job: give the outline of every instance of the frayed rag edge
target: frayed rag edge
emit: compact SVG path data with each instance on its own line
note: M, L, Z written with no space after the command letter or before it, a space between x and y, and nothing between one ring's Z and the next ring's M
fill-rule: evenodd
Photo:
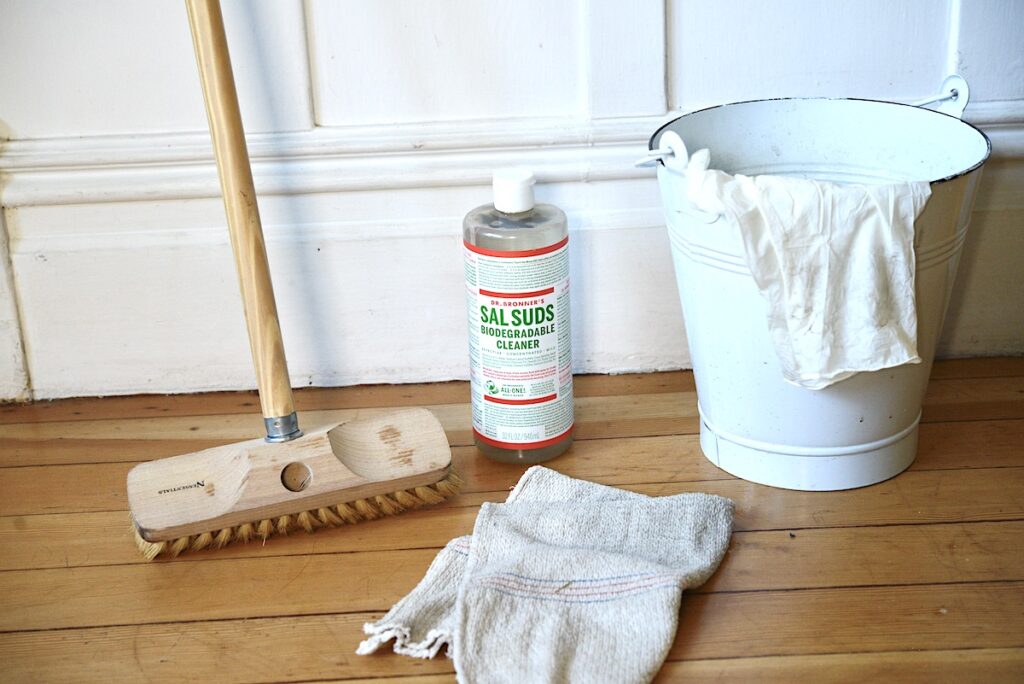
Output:
M453 650L451 634L441 630L430 630L422 641L416 642L411 642L411 635L409 627L395 624L365 623L362 630L369 638L361 642L356 651L356 655L367 655L375 652L390 640L395 640L393 649L395 653L412 657L424 659L431 659L435 657L443 646L447 646L446 653L449 657L453 657Z

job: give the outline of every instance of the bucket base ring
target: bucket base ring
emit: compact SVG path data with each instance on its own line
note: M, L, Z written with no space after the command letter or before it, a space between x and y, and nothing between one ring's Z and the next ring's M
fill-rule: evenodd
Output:
M717 467L737 477L753 482L779 488L804 491L833 491L863 487L889 479L907 469L915 459L918 440L918 420L894 438L863 446L845 449L845 453L824 453L817 455L807 455L807 448L800 448L802 455L780 451L781 445L769 451L731 440L726 436L714 430L703 418L700 427L700 444L705 457Z

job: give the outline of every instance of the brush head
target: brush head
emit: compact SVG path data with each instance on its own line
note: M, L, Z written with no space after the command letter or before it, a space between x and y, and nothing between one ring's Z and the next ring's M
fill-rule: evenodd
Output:
M198 551L206 549L219 549L231 543L258 540L264 543L271 537L301 530L308 534L325 527L336 527L389 516L439 503L457 494L462 484L460 478L452 471L445 478L436 483L353 501L303 511L293 515L284 515L274 519L255 520L231 527L155 542L144 540L133 518L131 528L137 548L146 560L153 560L159 557L173 558L186 551Z
M350 411L339 424L314 429L296 440L275 444L253 440L137 465L129 472L127 485L133 528L140 549L147 558L221 546L234 541L261 539L299 529L309 530L372 519L439 502L457 493L458 482L450 472L451 452L441 424L427 409Z

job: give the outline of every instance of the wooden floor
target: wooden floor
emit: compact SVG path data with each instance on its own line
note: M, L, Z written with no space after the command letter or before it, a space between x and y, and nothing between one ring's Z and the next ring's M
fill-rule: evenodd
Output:
M0 408L0 681L303 681L391 679L411 684L451 681L452 662L442 656L429 662L386 654L354 656L363 623L379 616L416 583L439 548L452 537L469 533L480 502L503 500L523 468L489 463L471 448L466 386L462 382L433 385L303 390L296 396L307 426L329 421L342 410L358 406L428 405L445 423L457 467L467 483L464 494L442 507L349 527L150 563L141 562L127 533L124 475L136 462L252 437L262 430L255 397L248 393L76 400ZM910 471L874 487L839 493L798 493L741 482L711 466L700 454L692 377L689 373L578 378L578 444L550 466L568 474L653 495L699 490L731 497L737 504L736 530L726 561L708 584L683 598L680 629L659 681L1024 681L1024 358L938 363L926 398L919 456Z

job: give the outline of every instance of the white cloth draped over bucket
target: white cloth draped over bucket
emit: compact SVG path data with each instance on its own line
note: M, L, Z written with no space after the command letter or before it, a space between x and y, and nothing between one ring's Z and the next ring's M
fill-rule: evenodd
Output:
M714 215L723 215L740 230L747 265L769 308L768 325L785 380L806 389L822 389L858 373L921 362L917 349L917 314L915 302L914 222L923 209L931 193L929 182L907 182L872 185L844 184L793 177L766 175L751 177L710 169L710 153L705 148L692 155L686 169L686 197L694 207Z

